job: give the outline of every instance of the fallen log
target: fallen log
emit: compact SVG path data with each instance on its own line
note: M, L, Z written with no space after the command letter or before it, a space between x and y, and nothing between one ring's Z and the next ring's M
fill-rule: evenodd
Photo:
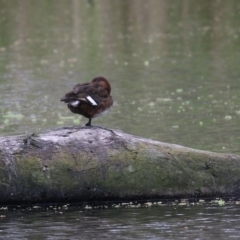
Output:
M116 200L121 201L143 199L160 199L216 197L239 197L240 175L240 156L231 154L222 154L205 151L197 150L177 145L160 142L135 136L116 130L106 129L99 127L66 127L36 134L6 137L0 137L0 204L20 204L62 202L105 201Z

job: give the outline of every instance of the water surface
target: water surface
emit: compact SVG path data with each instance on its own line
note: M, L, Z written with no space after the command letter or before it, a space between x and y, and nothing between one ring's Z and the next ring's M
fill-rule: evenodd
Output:
M120 209L90 210L84 211L76 208L75 210L54 210L30 212L22 211L13 213L6 212L4 216L0 218L0 239L52 239L111 239L205 239L239 239L240 235L240 228L239 224L240 216L240 209L238 205L212 206L170 206L135 209Z
M94 120L92 124L119 129L140 136L196 148L224 152L239 153L240 134L239 129L240 108L239 104L240 88L240 40L239 36L240 4L238 0L228 1L214 0L190 1L152 0L112 1L108 0L98 1L90 0L54 1L14 1L0 0L0 92L1 96L0 123L0 135L12 135L36 132L67 125L83 125L88 121L71 113L59 99L77 83L90 81L94 77L100 75L105 76L111 83L115 104L111 112L105 116Z

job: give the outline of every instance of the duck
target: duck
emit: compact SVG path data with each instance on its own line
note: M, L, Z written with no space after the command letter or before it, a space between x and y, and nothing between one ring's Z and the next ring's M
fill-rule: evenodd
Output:
M113 99L111 95L111 87L107 79L103 77L99 76L92 79L90 83L81 83L74 86L73 90L65 94L60 100L66 103L71 112L81 115L88 119L86 126L92 126L91 123L92 119L101 116L105 114L109 111L113 104Z

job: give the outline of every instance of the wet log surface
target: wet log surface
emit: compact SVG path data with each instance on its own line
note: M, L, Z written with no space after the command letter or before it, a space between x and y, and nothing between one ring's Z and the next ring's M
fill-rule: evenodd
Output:
M131 135L117 130L106 129L98 127L66 127L37 134L6 137L0 138L0 204L13 204L48 203L55 202L60 203L69 202L108 201L115 200L119 201L151 199L166 199L191 198L196 199L204 197L238 197L240 186L240 156L231 154L222 154L205 151L197 150L173 144L164 143Z

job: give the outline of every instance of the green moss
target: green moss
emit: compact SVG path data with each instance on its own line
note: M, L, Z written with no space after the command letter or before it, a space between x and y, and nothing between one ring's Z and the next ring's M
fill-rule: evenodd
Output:
M90 150L85 152L79 151L70 154L60 147L51 159L41 159L35 156L25 156L21 159L17 160L15 168L16 174L16 182L17 192L33 192L40 195L43 190L55 194L69 193L80 196L87 194L92 194L101 193L102 195L110 193L119 197L130 196L171 196L181 194L194 195L195 191L211 193L218 192L237 181L240 171L238 167L229 168L229 163L224 159L219 158L217 154L211 156L201 152L197 152L174 148L169 148L158 145L149 145L140 143L133 146L125 144L119 148L108 148L108 153L104 153L107 159L103 159L100 152L94 153ZM86 193L86 189L94 189L95 192L88 191Z
M54 157L48 164L49 174L51 181L52 186L54 189L63 190L71 190L75 188L76 186L80 184L78 172L81 171L81 163L84 162L84 158L83 154L79 154L78 156L73 157L72 155L65 153L62 151L54 156Z
M116 191L123 194L130 193L157 194L169 194L190 193L194 194L195 191L208 191L210 192L221 191L221 187L228 185L229 179L224 179L224 173L226 173L226 169L224 165L227 164L225 160L216 159L214 162L213 158L209 159L209 155L203 153L185 152L183 150L163 148L162 146L148 146L145 144L139 144L132 149L127 147L118 151L115 150L108 152L111 157L104 186L112 191ZM229 174L237 176L238 169L236 171ZM215 174L220 175L221 179L216 178ZM213 163L214 165L209 168L206 167ZM223 161L225 164L221 165Z
M22 189L23 187L25 190L29 190L28 189L32 191L37 190L37 189L42 187L47 184L47 180L43 171L42 172L41 161L36 157L27 157L29 158L22 159L17 161L15 167L17 175L17 186Z
M4 192L4 191L9 185L9 181L8 172L6 167L3 161L0 161L0 192Z

